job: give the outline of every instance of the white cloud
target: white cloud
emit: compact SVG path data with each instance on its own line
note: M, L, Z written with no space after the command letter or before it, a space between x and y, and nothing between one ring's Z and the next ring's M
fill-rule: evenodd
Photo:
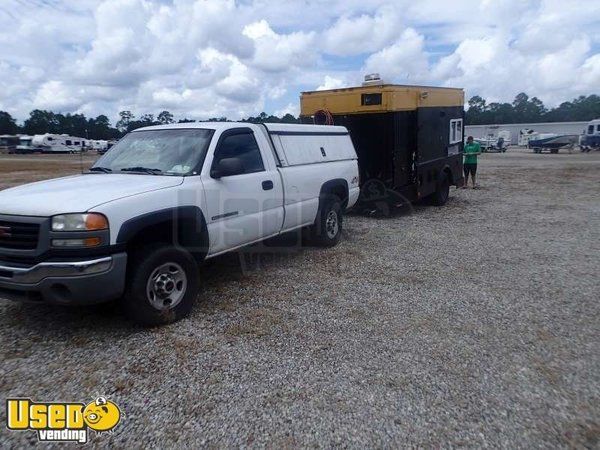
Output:
M281 117L287 114L290 114L294 116L298 116L300 112L300 105L297 103L289 103L284 107L280 109L276 110L274 114L279 117Z
M344 87L346 85L344 81L340 78L335 78L331 76L327 75L326 74L323 84L319 85L316 89L317 91L335 89Z
M233 0L94 0L36 2L5 0L0 8L0 108L23 120L33 108L47 108L65 112L83 112L88 115L107 114L114 119L119 109L130 109L138 114L169 109L178 117L204 118L225 115L233 119L265 112L297 111L299 93L304 90L335 88L360 84L365 73L378 71L387 81L402 83L428 83L464 87L468 95L480 94L492 101L509 101L522 90L552 105L582 94L598 93L600 86L600 2L583 1L574 6L557 0L459 0L442 4L436 0L333 0L325 6L321 0L303 0L301 10L295 0L257 0L240 2Z
M411 28L402 32L398 40L391 45L373 54L366 59L364 73L379 73L383 80L387 82L393 81L405 83L421 83L428 78L428 62L426 53L424 47L424 37Z
M280 72L288 70L293 66L300 67L305 66L315 59L315 54L313 46L315 34L311 33L296 32L285 35L281 35L274 32L265 20L262 20L248 25L243 29L242 34L253 40L255 44L255 53L252 62L253 66L265 71L274 72Z
M80 97L81 92L72 90L61 81L54 80L43 83L37 91L34 100L34 104L39 105L39 108L62 111L67 110L77 110L82 104Z
M400 15L396 8L389 6L381 8L375 15L363 14L356 17L343 16L337 20L335 24L325 32L323 44L326 52L335 55L354 55L377 51L393 41L397 37L400 30L402 29Z

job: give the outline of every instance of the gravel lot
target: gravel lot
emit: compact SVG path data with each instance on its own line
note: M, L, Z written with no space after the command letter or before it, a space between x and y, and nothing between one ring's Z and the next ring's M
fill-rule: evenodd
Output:
M480 162L480 190L453 190L450 203L442 208L420 206L411 214L385 219L347 216L345 240L336 248L223 256L203 269L205 296L188 319L173 325L149 330L136 328L107 307L71 309L0 302L0 396L27 396L39 401L61 400L88 401L101 394L115 401L127 415L113 435L92 437L93 446L314 447L479 446L508 447L598 447L600 436L600 281L600 153L538 155L510 149L506 154L484 155ZM0 447L27 445L36 441L35 433L1 431ZM285 245L285 239L270 244Z

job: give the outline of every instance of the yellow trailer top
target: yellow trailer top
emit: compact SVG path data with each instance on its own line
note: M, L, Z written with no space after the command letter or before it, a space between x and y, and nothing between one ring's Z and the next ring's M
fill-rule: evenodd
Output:
M301 116L311 116L319 110L326 110L335 115L340 114L357 114L415 110L419 108L434 107L445 107L464 106L464 89L455 88L385 84L373 85L328 90L303 92L301 96Z

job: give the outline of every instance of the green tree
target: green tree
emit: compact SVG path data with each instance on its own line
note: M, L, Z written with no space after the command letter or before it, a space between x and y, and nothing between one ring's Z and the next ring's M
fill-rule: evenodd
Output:
M154 120L153 114L143 114L139 120L134 120L129 122L127 128L127 132L129 132L139 128L155 125L160 124Z
M173 117L173 116L169 111L163 110L165 111L160 112L157 117L157 121L161 124L170 124L174 122Z
M30 135L50 133L60 133L59 121L54 113L49 111L41 110L36 109L30 112L30 117L24 122L23 129L24 133Z
M69 114L69 113L65 115L61 114L56 114L55 117L58 124L57 127L58 128L56 132L62 134L67 134L71 136L86 138L88 137L88 123L86 117L82 114Z
M466 124L483 124L486 118L486 112L489 110L486 104L486 100L479 96L473 96L468 102L469 107L466 113L466 119L465 117Z
M100 115L94 119L92 118L88 119L88 126L87 124L90 139L101 140L109 140L118 138L121 135L117 129L111 127L110 121L108 117L104 115Z
M119 112L120 119L116 124L117 129L122 133L128 130L131 121L132 122L133 121L135 117L131 111L128 110Z
M19 129L18 125L17 125L15 120L9 113L4 111L0 111L0 134L6 134L13 135L18 133Z
M280 119L281 123L300 123L300 120L296 118L296 117L289 113L287 113Z

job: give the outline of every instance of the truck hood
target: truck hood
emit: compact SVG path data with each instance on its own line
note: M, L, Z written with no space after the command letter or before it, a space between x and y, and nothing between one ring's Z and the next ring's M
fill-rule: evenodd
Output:
M39 216L51 216L57 214L73 212L85 212L101 204L148 192L177 186L183 183L183 177L128 174L86 174L54 179L24 185L0 191L0 214Z

